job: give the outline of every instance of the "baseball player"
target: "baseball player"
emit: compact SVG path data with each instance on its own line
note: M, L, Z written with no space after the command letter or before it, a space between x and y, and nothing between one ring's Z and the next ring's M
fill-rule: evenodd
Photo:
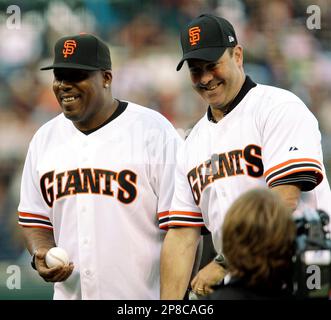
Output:
M63 112L42 126L34 136L30 144L23 172L19 208L19 223L23 228L29 251L33 254L33 266L46 281L54 282L54 299L159 299L159 263L161 246L165 232L158 228L158 214L162 216L169 210L173 189L174 154L181 139L171 124L159 113L130 102L114 100L111 90L112 75L110 54L107 45L96 37L88 34L62 37L55 43L55 63L41 70L54 69L53 91ZM45 257L48 250L55 245L66 250L72 262L69 266L46 268Z
M181 32L181 43L184 55L178 66L178 71L186 60L193 85L197 92L209 105L206 114L195 126L178 153L178 160L175 176L175 191L169 215L160 217L160 228L169 228L164 242L161 258L161 299L179 299L183 297L189 281L196 247L200 237L200 232L207 229L212 235L214 246L217 252L221 253L221 228L227 209L243 192L253 188L265 186L278 193L290 208L299 212L306 206L322 209L331 214L331 194L324 167L321 146L321 137L316 119L301 100L291 92L274 87L258 84L245 75L243 65L243 49L237 42L237 38L232 25L225 19L212 15L202 15L192 20ZM211 262L191 282L193 290L200 296L212 291L211 286L219 281L224 275L224 257Z

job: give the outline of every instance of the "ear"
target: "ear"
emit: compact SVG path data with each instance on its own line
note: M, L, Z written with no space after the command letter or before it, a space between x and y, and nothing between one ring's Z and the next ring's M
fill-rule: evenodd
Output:
M243 47L241 45L237 45L234 47L234 51L233 53L235 60L238 65L242 67L243 65Z
M104 71L103 74L104 87L106 88L110 86L112 82L112 74L111 70L106 70L108 71Z

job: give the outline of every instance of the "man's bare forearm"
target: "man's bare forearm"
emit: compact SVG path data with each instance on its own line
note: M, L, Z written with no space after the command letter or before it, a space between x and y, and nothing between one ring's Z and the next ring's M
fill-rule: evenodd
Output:
M276 192L282 199L289 208L293 211L297 208L300 199L301 191L299 187L300 186L292 185L281 185L272 188L272 191Z
M54 239L53 231L48 229L42 228L33 228L23 227L23 234L25 239L26 245L26 246L30 253L33 254L37 249L42 248L51 248L55 246L56 246Z
M161 256L161 299L168 300L179 299L183 299L191 277L195 257L200 238L200 228L190 228L182 227L184 228L173 229L169 230L164 241Z

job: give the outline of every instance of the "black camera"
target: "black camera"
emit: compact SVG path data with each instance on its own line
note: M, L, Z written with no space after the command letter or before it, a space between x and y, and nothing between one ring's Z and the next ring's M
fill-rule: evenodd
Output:
M331 299L331 245L330 234L327 229L329 222L329 217L327 213L321 210L308 209L304 211L302 217L294 219L297 229L297 233L295 243L295 253L293 259L293 294L300 299Z

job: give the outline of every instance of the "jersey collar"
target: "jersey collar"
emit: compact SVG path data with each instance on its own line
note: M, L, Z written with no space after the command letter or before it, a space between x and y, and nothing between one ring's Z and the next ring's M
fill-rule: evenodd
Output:
M229 106L224 115L225 116L231 112L241 101L249 91L251 89L257 85L256 83L251 80L249 76L246 76L245 81L242 87L239 92L235 98ZM217 123L212 114L210 106L208 106L207 115L207 117L210 122Z
M114 112L107 120L97 127L90 130L85 131L81 131L83 134L88 135L94 132L103 127L115 119L124 112L127 107L128 103L127 102L119 101L118 99L119 103L119 104Z

